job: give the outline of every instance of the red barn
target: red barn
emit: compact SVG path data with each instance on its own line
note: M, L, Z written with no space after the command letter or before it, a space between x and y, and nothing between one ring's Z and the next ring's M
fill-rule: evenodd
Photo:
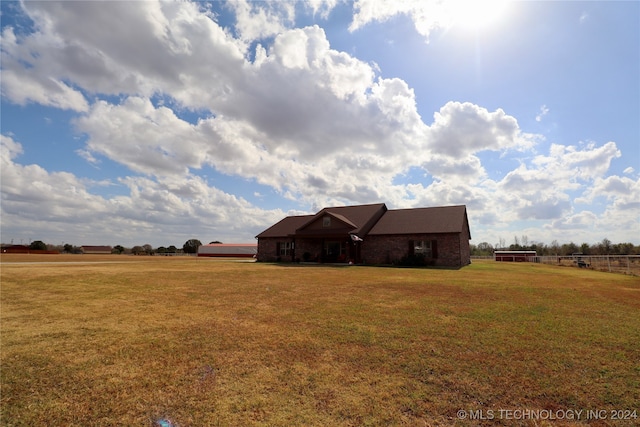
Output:
M494 251L494 261L511 262L534 262L537 255L536 251L510 251L507 250L503 251Z

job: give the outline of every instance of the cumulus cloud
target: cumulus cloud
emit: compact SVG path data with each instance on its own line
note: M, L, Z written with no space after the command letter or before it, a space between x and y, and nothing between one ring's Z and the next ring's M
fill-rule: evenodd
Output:
M604 178L600 177L594 180L593 184L585 191L584 196L576 199L577 203L590 203L599 197L610 200L616 208L623 210L636 210L640 209L640 179L634 180L628 177L611 176Z
M539 137L523 133L519 128L517 121L514 117L508 115L501 109L491 112L479 106L469 103L449 102L434 114L434 122L429 131L430 141L430 146L439 153L454 157L486 150L498 151L508 149L524 150L534 147Z
M36 32L18 39L10 28L3 32L3 68L20 70L6 79L3 71L3 92L17 100L23 85L34 88L25 94L34 102L43 102L37 95L37 90L42 88L43 95L51 98L47 104L59 106L78 105L78 88L92 94L120 95L124 93L148 96L158 93L168 93L181 103L192 108L206 107L214 100L223 98L228 91L228 85L239 75L244 62L244 44L230 36L194 3L126 2L86 2L76 3L64 2L26 2L24 8L34 22ZM79 111L87 110L85 103L74 108ZM66 81L74 82L74 88L67 88ZM28 64L26 73L22 71L24 63Z
M102 101L96 102L89 113L76 120L76 126L79 131L88 134L87 152L96 153L123 164L133 171L158 175L170 175L187 173L189 167L200 167L202 151L198 145L192 125L177 118L173 111L165 107L155 108L148 99L132 97L127 99L120 105L115 105Z
M417 0L384 2L373 0L357 0L354 4L354 16L352 22L349 27L349 31L355 31L364 26L372 22L383 22L397 15L407 15L412 21L417 31L428 41L431 33L440 29L445 29L452 25L453 21L451 10L452 5L442 1L434 0Z
M275 1L267 1L259 3L251 3L245 0L238 0L228 3L228 7L233 10L236 20L235 28L240 39L248 42L276 35L282 32L293 23L295 14L294 3Z
M22 165L13 161L21 152L21 145L10 137L2 136L0 149L1 161L3 227L10 223L12 233L22 236L46 232L54 241L67 239L71 231L73 236L85 242L132 245L148 243L134 240L144 235L157 241L156 233L165 242L180 243L197 235L226 240L240 237L249 241L265 227L281 218L285 213L280 210L266 210L255 207L243 199L211 187L200 177L187 175L180 180L168 178L155 179L132 176L120 178L119 184L128 189L128 194L107 198L92 193L91 187L105 184L85 181L68 172L49 172L37 165Z
M3 221L24 230L49 221L62 227L67 217L86 236L96 221L103 225L99 235L126 238L122 230L143 233L169 232L186 240L194 226L219 239L258 231L284 216L281 210L264 210L208 184L197 172L204 167L271 187L283 197L314 208L345 203L387 202L391 208L465 203L482 224L498 224L505 219L551 221L560 227L579 226L592 218L576 213L569 194L580 193L583 201L612 197L611 217L634 207L639 185L630 178L606 177L612 161L622 155L614 142L551 146L547 154L534 155L544 137L523 131L516 118L499 108L493 111L469 102L446 102L428 123L419 114L414 90L402 79L382 76L377 66L332 48L322 27L289 28L296 12L291 4L232 2L228 6L236 18L234 29L220 27L213 13L197 3L115 2L27 2L24 9L34 21L35 33L18 35L9 27L2 34L2 95L15 104L35 103L79 112L73 123L86 144L75 153L93 166L108 158L131 171L116 182L128 194L111 197L98 196L87 181L66 172L51 173L36 165L18 164L23 147L10 136L2 135ZM385 2L357 0L351 30L401 13L411 16L424 36L448 23L434 14L441 2ZM480 158L484 152L521 155L519 167L491 180ZM423 182L394 183L395 178L413 168L423 172ZM335 6L335 1L306 3L316 13L325 14ZM51 213L45 220L37 215L44 210ZM237 218L244 218L241 232ZM542 106L539 118L549 110Z
M621 156L615 143L609 142L600 147L590 143L584 147L551 145L548 155L538 155L531 160L530 165L521 164L518 168L510 172L497 184L506 204L517 214L517 218L524 219L559 219L571 214L573 207L570 201L570 192L579 191L593 185L609 168L612 159Z
M621 153L614 141L611 141L598 148L595 143L589 142L583 150L576 146L569 145L551 144L550 156L539 156L534 159L534 163L539 167L547 170L555 176L560 176L568 174L572 174L577 178L585 180L589 180L601 177L607 172L613 159L621 157Z

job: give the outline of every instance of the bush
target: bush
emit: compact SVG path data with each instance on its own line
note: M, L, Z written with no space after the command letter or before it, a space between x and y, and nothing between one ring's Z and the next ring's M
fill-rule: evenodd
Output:
M424 254L411 254L404 257L400 259L399 266L405 266L416 267L427 266L427 260Z

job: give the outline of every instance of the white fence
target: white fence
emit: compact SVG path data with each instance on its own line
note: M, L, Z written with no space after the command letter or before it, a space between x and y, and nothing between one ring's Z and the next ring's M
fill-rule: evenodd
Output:
M577 256L540 256L536 257L534 262L557 265L572 266L583 268L588 268L603 271L623 273L627 274L640 275L640 255L597 255L599 256L583 255Z
M602 271L615 272L640 276L640 255L578 255L571 256L541 256L531 257L529 262L541 263L550 265L571 266L579 268L587 268ZM471 259L495 259L491 256L472 256Z

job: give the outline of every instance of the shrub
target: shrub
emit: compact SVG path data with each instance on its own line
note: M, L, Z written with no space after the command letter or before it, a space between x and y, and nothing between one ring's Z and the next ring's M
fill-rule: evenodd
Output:
M411 254L404 257L400 259L399 266L405 266L416 267L427 266L427 260L424 254Z

